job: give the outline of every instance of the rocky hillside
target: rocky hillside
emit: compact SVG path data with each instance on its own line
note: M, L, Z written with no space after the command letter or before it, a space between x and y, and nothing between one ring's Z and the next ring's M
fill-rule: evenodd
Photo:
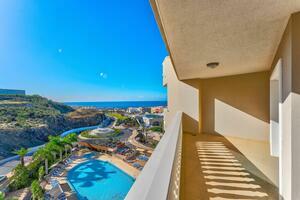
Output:
M36 95L31 96L27 95L0 95L0 159L13 155L12 151L21 147L30 147L42 144L46 142L49 135L57 135L67 130L80 127L97 125L103 122L107 118L104 114L96 110L84 109L75 110L71 107L47 99Z

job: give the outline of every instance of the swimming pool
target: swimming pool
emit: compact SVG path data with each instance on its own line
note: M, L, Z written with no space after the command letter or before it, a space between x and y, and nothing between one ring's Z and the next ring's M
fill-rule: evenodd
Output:
M123 200L127 194L131 187L134 182L134 178L133 178L115 166L107 162L93 159L80 164L69 171L67 178L69 183L73 190L76 190L77 196L80 200Z

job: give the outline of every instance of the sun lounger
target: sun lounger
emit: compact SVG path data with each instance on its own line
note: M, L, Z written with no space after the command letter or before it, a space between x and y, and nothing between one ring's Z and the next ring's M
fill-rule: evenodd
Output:
M60 194L57 198L59 200L66 200L67 199L65 193L64 192Z
M50 194L48 193L50 192L46 192L44 196L44 199L47 200L51 200L52 198Z
M52 187L53 188L55 188L58 184L59 186L59 182L57 180L53 179L52 180L51 178L50 183Z
M55 184L55 188L54 186L50 191L46 192L45 197L45 199L54 200L54 199L57 200L65 200L67 199L65 194L60 185L61 184L57 184L56 186Z
M1 182L7 179L8 178L4 175L0 175L0 182Z

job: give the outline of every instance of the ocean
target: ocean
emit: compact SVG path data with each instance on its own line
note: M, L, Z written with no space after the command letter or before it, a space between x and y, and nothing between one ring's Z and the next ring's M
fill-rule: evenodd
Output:
M105 109L112 108L122 108L122 109L130 107L148 107L163 106L167 106L167 101L118 101L120 102L114 101L116 102L65 102L63 103L70 106L81 107L92 107Z

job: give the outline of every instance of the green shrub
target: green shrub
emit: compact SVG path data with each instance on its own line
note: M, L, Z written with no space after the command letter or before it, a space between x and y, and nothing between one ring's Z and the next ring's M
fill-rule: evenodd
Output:
M40 167L43 163L38 159L34 159L27 167L29 173L29 177L33 179L37 179L39 175L38 172L38 171Z
M43 178L45 174L45 171L44 166L41 166L38 171L39 182L40 181L43 179Z
M24 128L32 126L28 119L30 119L37 122L46 123L49 117L54 116L62 115L69 112L74 111L74 109L66 105L60 103L54 102L45 98L35 95L29 96L31 95L22 95L24 96L16 95L0 95L0 101L5 100L13 103L10 104L2 105L0 108L0 121L4 121L8 123L12 122L16 122L15 127L20 128Z
M163 128L160 126L154 126L148 129L154 132L163 132Z
M118 120L124 120L128 118L128 117L125 116L119 113L115 112L111 112L106 114L108 115L108 116L116 118Z
M24 188L30 185L31 180L30 182L29 172L26 167L20 164L14 169L13 173L13 177L12 175L11 180L9 187L9 189L13 191Z
M0 200L5 200L5 194L4 193L0 191Z
M78 141L78 138L76 133L73 133L69 134L63 138L63 141L66 143L71 145L73 143Z
M32 199L35 200L40 200L44 199L44 196L43 191L38 181L36 180L34 180L31 184Z
M110 136L115 136L115 137L121 134L123 132L119 129L114 129L114 133Z

